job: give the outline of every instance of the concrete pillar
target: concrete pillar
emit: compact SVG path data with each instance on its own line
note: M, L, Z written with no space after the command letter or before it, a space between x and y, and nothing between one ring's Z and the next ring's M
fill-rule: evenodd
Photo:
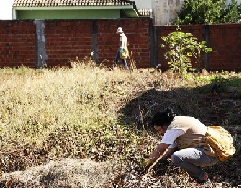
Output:
M35 20L34 22L36 26L36 68L43 68L47 66L46 61L48 58L47 53L46 55L45 43L46 39L45 41L45 24L44 20Z

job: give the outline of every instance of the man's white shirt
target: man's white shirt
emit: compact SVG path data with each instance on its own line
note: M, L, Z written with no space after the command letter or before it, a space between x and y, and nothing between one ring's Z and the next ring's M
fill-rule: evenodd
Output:
M183 130L179 129L170 129L172 130L167 130L162 139L160 143L170 144L171 145L167 148L173 148L177 147L177 144L175 142L176 138L184 134L185 132Z

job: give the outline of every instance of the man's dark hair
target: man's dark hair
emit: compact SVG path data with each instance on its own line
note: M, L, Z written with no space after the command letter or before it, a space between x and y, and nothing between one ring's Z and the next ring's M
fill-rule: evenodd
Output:
M158 126L169 125L172 121L174 118L176 114L174 112L172 108L167 108L165 112L157 112L153 117L151 123L152 128L154 125Z

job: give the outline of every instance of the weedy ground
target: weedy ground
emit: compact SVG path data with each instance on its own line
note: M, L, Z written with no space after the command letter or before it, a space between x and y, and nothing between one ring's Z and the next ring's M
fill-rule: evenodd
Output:
M15 69L5 68L0 70L0 145L1 157L0 164L2 175L0 182L0 187L130 187L204 187L197 184L181 169L174 166L170 163L165 167L150 169L148 174L143 175L139 165L144 158L148 157L161 138L150 130L148 128L152 115L157 111L172 106L178 115L187 115L196 117L207 125L220 125L226 128L234 136L236 153L231 159L212 167L206 168L212 181L212 187L241 187L241 160L240 156L241 150L241 74L232 72L206 73L201 74L197 73L188 74L184 77L169 72L149 71L134 69L130 72L122 69L110 69L85 62L73 63L72 68L63 68L35 70L22 67Z

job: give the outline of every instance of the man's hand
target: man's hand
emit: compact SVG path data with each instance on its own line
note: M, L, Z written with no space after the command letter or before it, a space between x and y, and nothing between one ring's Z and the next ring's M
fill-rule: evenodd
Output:
M148 170L149 168L152 164L153 163L149 160L151 159L145 159L143 162L142 161L140 165L143 170L142 173L145 174Z
M150 160L151 159L145 159L141 164L142 167L146 167L151 165L152 164Z

